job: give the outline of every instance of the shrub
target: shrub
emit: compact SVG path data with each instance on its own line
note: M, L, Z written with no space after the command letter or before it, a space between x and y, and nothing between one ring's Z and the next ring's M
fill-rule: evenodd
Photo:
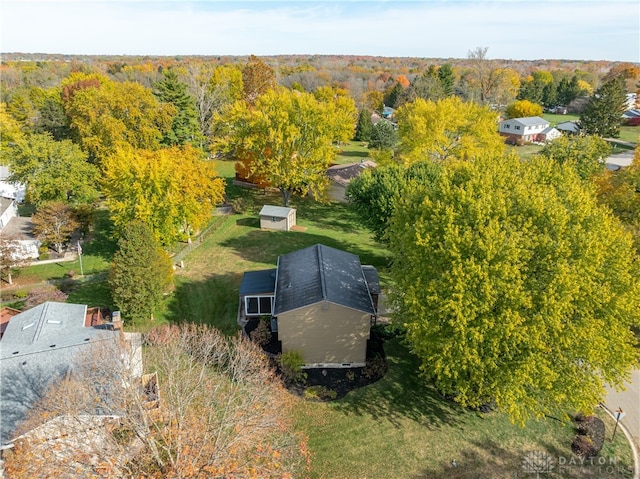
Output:
M70 270L66 272L64 276L66 278L73 278L77 275L76 271L72 270Z
M594 457L599 453L595 449L595 445L593 440L589 436L578 434L574 439L571 446L572 451L577 455L585 457Z
M18 290L13 293L13 298L18 299L24 299L26 298L28 294L26 291L22 290Z
M243 197L237 197L239 198L234 198L229 201L229 202L232 207L234 212L238 214L244 214L247 210L249 205L247 199Z
M379 356L375 356L366 360L366 364L363 370L363 375L369 379L383 377L387 370L387 365L386 361L383 357Z
M295 382L304 382L307 377L307 373L300 368L305 364L301 354L297 351L289 351L279 355L277 359L281 372L285 379Z
M65 302L68 296L60 290L49 287L42 288L35 288L28 293L24 305L26 310L48 301L61 302Z
M355 379L355 374L353 370L348 370L345 375L348 381L353 382Z
M321 385L307 387L304 393L306 399L310 399L329 400L334 400L337 396L337 392L331 389L325 387Z
M271 332L270 327L267 321L261 318L257 327L250 334L251 339L258 345L263 346L267 344L271 339Z
M76 280L72 279L72 278L65 275L65 277L61 280L59 284L59 288L63 293L68 294L72 292L76 289L77 284Z
M601 419L595 416L589 416L579 415L576 419L576 428L578 435L585 436L589 438L591 442L589 453L592 455L590 457L597 455L602 448L605 440L605 424Z

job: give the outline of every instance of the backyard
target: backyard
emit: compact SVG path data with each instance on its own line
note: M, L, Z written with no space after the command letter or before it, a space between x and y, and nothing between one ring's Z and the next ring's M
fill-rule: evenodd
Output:
M331 402L318 402L295 398L295 426L308 435L312 459L311 478L458 478L529 477L522 463L529 455L546 454L554 467L545 477L607 477L597 463L582 466L569 449L575 433L569 417L545 418L522 427L510 423L504 414L497 412L484 413L460 408L440 396L419 373L417 360L410 353L399 336L384 344L389 370L379 382L353 391L342 399ZM241 213L213 218L214 226L200 245L184 257L184 267L176 269L174 293L168 296L165 306L152 323L138 327L144 329L165 323L189 321L207 323L230 335L237 332L238 289L244 271L275 267L278 255L318 243L349 251L360 256L362 264L372 264L378 268L383 286L388 285L389 279L385 272L391 258L384 246L374 241L368 231L359 226L353 212L344 203L320 204L308 199L294 198L291 205L297 209L299 232L261 231L257 214L263 204L282 204L279 193L244 189L231 185L234 170L232 162L216 161L218 173L227 179L227 193L230 201L238 206ZM85 276L69 296L71 302L110 305L109 293L104 281L114 245L108 234L108 218L100 215L94 241L86 243L83 259ZM619 477L630 477L631 451L622 433L611 442L613 423L602 411L597 411L607 424L607 439L599 457L605 459L607 467L615 467ZM70 270L79 271L78 261L26 268L19 281L61 280ZM364 156L360 145L355 143L353 154L342 154L342 162Z

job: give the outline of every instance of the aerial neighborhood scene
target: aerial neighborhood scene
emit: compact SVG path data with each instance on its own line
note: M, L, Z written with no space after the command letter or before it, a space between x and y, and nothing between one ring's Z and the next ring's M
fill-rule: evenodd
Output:
M6 0L0 8L0 478L274 478L347 479L640 478L640 19L637 0L583 1L454 0L319 2L147 1L41 2Z

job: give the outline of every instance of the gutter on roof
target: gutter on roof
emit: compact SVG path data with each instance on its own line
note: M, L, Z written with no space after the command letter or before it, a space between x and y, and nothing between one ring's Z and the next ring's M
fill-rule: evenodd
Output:
M274 299L272 311L272 317L276 311L277 307L277 302L278 294L277 296L278 284L278 276L279 270L280 256L278 256L276 264L275 280L274 289Z

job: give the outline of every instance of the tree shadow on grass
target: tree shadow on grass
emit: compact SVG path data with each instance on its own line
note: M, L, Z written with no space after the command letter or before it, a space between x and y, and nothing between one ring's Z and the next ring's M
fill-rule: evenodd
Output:
M243 226L256 228L260 228L260 222L259 218L255 217L248 217L244 218L241 218L235 221L238 226Z
M278 256L317 244L321 244L358 255L362 264L371 264L377 267L387 267L389 258L355 244L328 236L314 234L309 232L253 230L240 237L231 238L220 244L224 246L235 250L238 255L244 259L253 262L272 264L276 264Z
M190 322L209 325L215 327L225 334L230 335L236 334L239 330L237 323L237 315L239 300L239 287L242 277L241 273L236 274L212 275L201 281L195 281L182 277L177 278L175 290L167 306L166 317L170 322L177 323Z
M469 441L469 447L460 451L453 451L450 458L443 463L424 468L414 479L490 479L499 477L528 478L540 477L549 478L579 478L590 477L602 479L606 477L627 477L623 475L612 474L597 464L588 464L580 465L580 459L572 455L569 444L565 450L544 442L538 443L535 447L522 450L512 446L507 448L492 440Z
M368 158L369 156L369 152L367 151L346 151L342 150L339 152L339 156L346 157L353 157Z
M375 419L389 421L396 427L401 427L401 419L407 418L416 422L429 429L434 429L444 425L455 425L461 423L460 416L463 412L461 408L445 400L419 376L418 361L398 339L393 339L385 343L385 350L389 369L386 375L378 382L370 386L354 391L346 396L344 400L335 403L335 408L348 414L369 415Z

